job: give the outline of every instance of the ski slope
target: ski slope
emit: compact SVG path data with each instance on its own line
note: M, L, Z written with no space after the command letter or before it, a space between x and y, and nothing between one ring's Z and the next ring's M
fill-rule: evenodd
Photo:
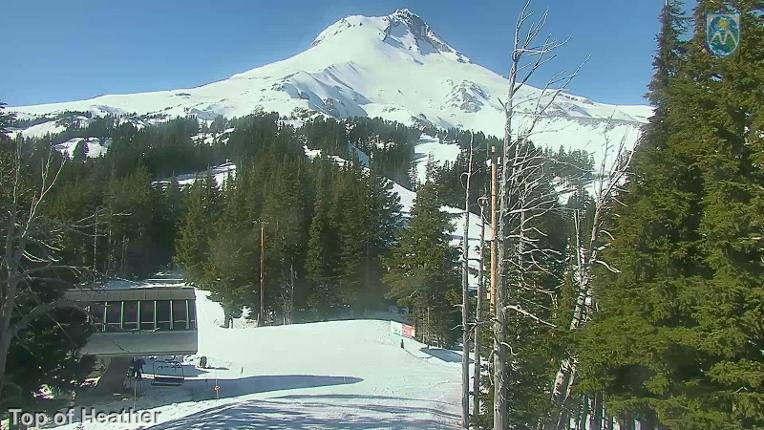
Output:
M222 188L229 177L235 177L236 171L236 165L230 161L219 165L212 166L207 170L195 172L187 174L177 175L176 179L180 188L184 188L189 186L199 179L203 179L209 174L218 186ZM151 184L164 188L168 187L171 182L171 178L167 178L155 181Z
M73 158L75 150L78 144L82 142L85 146L86 156L89 158L97 158L106 155L109 147L111 139L108 139L102 144L99 138L73 138L55 145L54 148L69 158Z
M142 394L134 402L132 398L97 405L98 410L115 411L130 407L158 412L158 423L151 429L222 429L245 428L269 429L458 429L460 392L460 354L451 351L427 348L414 340L404 339L405 349L400 348L400 338L391 338L389 321L373 320L352 320L258 328L219 328L224 316L220 305L209 300L207 292L197 291L197 307L199 331L199 354L185 360L186 383L179 387L157 387L146 384L141 386ZM126 428L138 428L103 424L89 424L87 430ZM200 356L208 357L208 369L195 368ZM214 384L220 387L220 399L215 399ZM76 429L76 424L59 428ZM145 371L150 373L152 367L146 366Z
M413 161L415 165L417 181L420 183L424 183L426 179L426 170L428 159L431 159L441 166L447 162L453 164L456 160L460 152L460 147L456 144L450 144L442 143L439 138L423 134L415 147L415 152Z
M426 165L429 157L440 166L447 162L454 162L459 153L459 145L442 143L439 138L422 134L415 148L415 154L414 161L417 173L417 180L422 184L426 179ZM471 212L468 224L468 241L470 249L470 260L469 264L472 269L468 277L469 289L477 289L478 277L477 273L479 262L474 260L478 255L481 226L480 216ZM447 206L442 206L441 211L450 214L452 228L450 245L460 248L463 241L465 214L463 209ZM409 217L416 199L416 192L405 187L391 180L393 186L392 191L398 195L402 207L401 212L404 217ZM304 150L307 157L313 159L321 155L322 150L314 150L305 146ZM330 156L331 160L341 167L350 162L338 156ZM486 225L485 239L490 241L493 237L490 226ZM355 148L362 156L368 158L363 152Z

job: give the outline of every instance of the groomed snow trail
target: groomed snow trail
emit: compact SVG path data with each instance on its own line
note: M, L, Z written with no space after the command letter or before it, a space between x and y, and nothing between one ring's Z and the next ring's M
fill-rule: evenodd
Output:
M154 387L146 383L141 388L145 392L134 402L137 409L158 411L158 422L153 429L414 429L458 429L460 392L460 356L455 351L429 350L414 340L404 339L405 349L400 349L400 338L391 338L388 321L372 320L350 320L258 328L251 327L227 329L218 327L223 318L221 306L207 299L208 293L197 291L197 305L199 324L199 355L187 358L186 383L180 387ZM99 410L119 410L133 406L133 398L96 405ZM140 428L126 426L87 424L84 429ZM208 369L200 369L193 366L202 355L208 357ZM217 383L220 388L218 400L213 389ZM238 320L236 326L247 326ZM150 364L145 370L151 372Z

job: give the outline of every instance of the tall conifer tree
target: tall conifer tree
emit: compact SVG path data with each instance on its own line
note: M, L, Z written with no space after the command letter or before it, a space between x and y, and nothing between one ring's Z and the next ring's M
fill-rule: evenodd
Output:
M651 91L658 110L649 127L646 140L635 157L635 174L613 230L615 239L604 257L619 273L598 272L596 293L600 312L582 333L583 389L605 389L610 412L620 414L627 429L634 417L651 429L659 423L671 429L713 429L758 428L764 424L764 367L761 363L764 344L764 248L760 239L764 230L764 176L762 156L764 36L761 1L740 1L743 35L739 51L727 58L714 58L705 47L705 13L728 9L728 2L699 1L695 14L695 34L676 63L659 58L671 50L659 49L656 74ZM678 33L670 12L664 15L664 30Z
M417 335L425 341L446 345L452 345L460 333L455 328L458 324L458 309L454 306L460 301L458 261L458 251L450 245L450 233L453 229L448 214L441 211L441 201L438 195L436 185L429 181L419 187L408 225L401 233L399 242L392 250L388 262L389 271L384 278L390 289L388 296L397 300L399 304L410 307L417 326Z

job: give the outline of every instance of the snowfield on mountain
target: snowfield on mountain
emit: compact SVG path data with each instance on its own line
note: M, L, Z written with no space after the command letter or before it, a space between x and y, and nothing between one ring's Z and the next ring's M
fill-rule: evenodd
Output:
M427 124L442 128L463 128L503 137L504 115L502 104L506 99L508 82L506 78L477 64L442 40L420 17L405 8L381 17L352 16L343 18L320 33L308 49L290 58L234 75L227 79L193 88L122 95L105 95L85 100L10 108L21 118L52 117L66 111L91 112L95 116L109 114L149 117L156 120L189 115L208 120L220 115L227 117L243 116L259 110L274 111L298 121L318 114L340 119L355 116L381 117L407 124ZM637 140L641 126L653 112L649 106L620 106L597 103L583 97L561 94L538 125L532 138L536 143L554 148L562 146L600 154L606 138L616 144L625 138L630 146ZM516 96L517 115L514 125L521 131L530 117L523 112L533 111L540 89L525 85ZM55 124L44 123L23 131L23 135L38 135L42 130L55 130Z
M208 292L197 291L199 350L198 355L185 359L186 382L180 387L151 386L146 380L141 386L142 394L134 401L131 396L123 400L94 405L98 411L116 411L132 407L157 413L158 423L150 428L167 430L252 428L261 429L459 429L460 356L457 352L430 348L412 339L404 339L404 349L400 348L400 338L390 334L390 322L383 320L349 320L254 328L249 321L239 318L231 329L220 328L224 314L219 304L208 299ZM83 427L88 430L126 428L116 425L89 423ZM201 356L207 356L207 369L195 366ZM214 385L220 386L220 398L216 399ZM76 429L77 423L60 428ZM146 366L145 371L151 373L151 366Z

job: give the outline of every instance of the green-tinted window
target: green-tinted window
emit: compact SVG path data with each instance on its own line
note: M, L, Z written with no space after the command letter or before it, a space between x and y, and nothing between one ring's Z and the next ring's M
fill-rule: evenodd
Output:
M123 305L123 330L138 330L138 301L125 301Z
M140 301L140 308L141 330L154 330L154 300L149 300L145 301Z
M156 300L156 309L157 315L156 319L157 323L157 330L170 330L171 326L171 319L170 300Z

